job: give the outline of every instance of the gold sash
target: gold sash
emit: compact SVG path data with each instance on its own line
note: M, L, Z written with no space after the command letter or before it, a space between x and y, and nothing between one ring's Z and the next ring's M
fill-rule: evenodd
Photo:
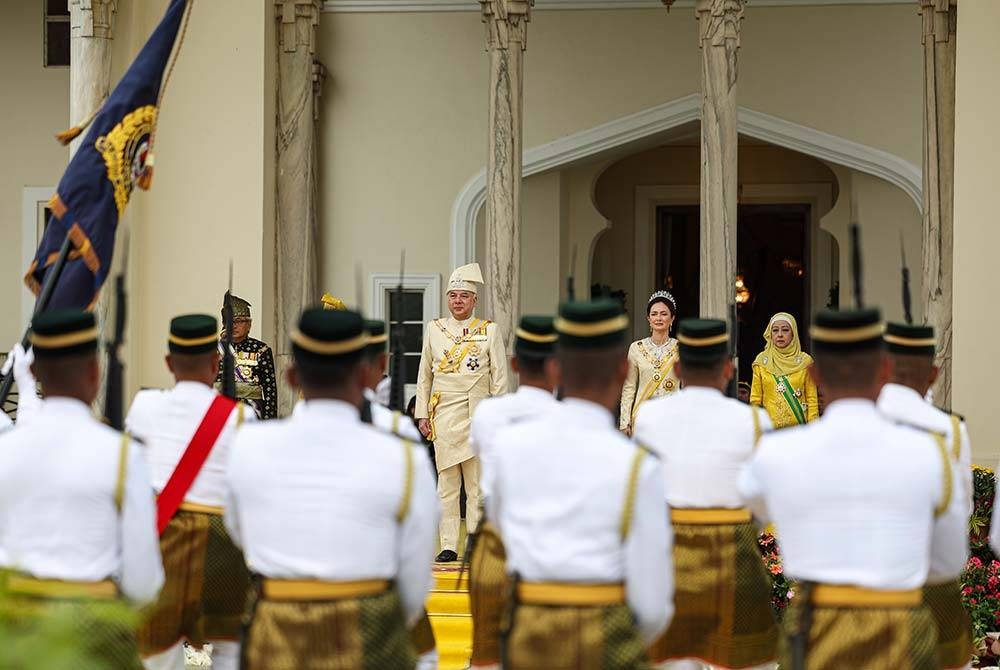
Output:
M350 599L366 597L381 594L389 589L389 581L382 579L336 582L330 582L318 580L264 579L262 585L264 598L273 601L320 601Z
M591 606L607 606L625 603L625 586L619 583L601 584L583 584L540 582L520 582L517 586L517 595L519 603L527 605L572 606L586 607Z
M751 512L745 508L671 508L670 513L672 523L680 525L724 525L750 523L751 519Z
M666 382L674 366L678 357L677 353L673 353L665 360L670 363L663 370L661 379L657 380L654 373L654 378L647 383L639 397L634 401L631 414L632 423L634 426L635 417L641 404L650 398L656 391L658 387Z
M891 608L907 608L916 607L921 604L923 595L921 589L899 590L879 590L841 585L818 584L812 589L811 602L818 607L870 608L874 609Z
M94 582L66 581L54 579L39 579L22 575L12 575L7 579L6 588L11 594L56 599L81 599L112 600L118 598L118 586L110 579Z

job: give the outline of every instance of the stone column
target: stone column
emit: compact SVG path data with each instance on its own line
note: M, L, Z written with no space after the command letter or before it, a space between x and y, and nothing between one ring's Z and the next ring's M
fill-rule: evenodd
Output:
M320 0L276 0L277 39L278 43L276 146L275 300L274 305L275 341L270 343L275 354L275 365L278 376L278 411L280 416L288 416L295 401L294 392L283 382L284 372L292 360L288 336L304 307L318 301L319 295L317 290L318 254L316 173L317 169L316 133L319 93L325 70L315 59L316 36L322 4Z
M81 123L92 115L110 92L111 42L113 36L115 15L117 11L117 0L69 0L71 31L70 82L70 114L69 125ZM70 152L74 153L85 133L71 141Z
M700 208L701 231L700 312L701 317L728 319L730 305L734 300L736 265L738 180L737 171L738 130L736 93L738 52L740 44L740 29L744 11L744 0L697 0L696 13L700 26L699 42L702 54L702 78Z
M952 303L954 176L955 150L956 0L920 0L925 83L924 92L923 215L923 250L922 269L924 280L923 310L925 322L935 328L939 343L937 362L940 367L940 375L933 389L936 404L950 408L952 380Z
M486 266L487 316L500 325L510 352L519 311L521 198L522 164L523 62L526 36L533 0L480 0L487 36L487 48L490 58L489 128L487 173L486 226Z

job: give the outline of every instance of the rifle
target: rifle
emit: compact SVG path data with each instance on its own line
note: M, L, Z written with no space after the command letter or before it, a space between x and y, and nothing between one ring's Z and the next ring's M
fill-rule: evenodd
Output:
M124 339L124 332L127 315L127 308L125 286L125 275L127 268L128 244L126 240L122 268L115 280L115 309L113 337L109 339L106 345L106 349L108 360L106 374L105 417L106 423L115 430L124 430L124 390L123 379L124 367L119 357L119 351Z
M730 357L733 361L734 367L734 373L728 385L727 394L730 398L738 399L739 377L739 365L738 344L739 338L738 307L735 299L730 305Z
M221 384L221 394L236 401L235 376L235 358L232 343L233 317L232 294L232 284L233 272L232 261L230 261L229 276L229 287L225 293L222 310L224 334L222 342L223 348Z
M907 325L912 325L913 321L912 312L912 306L910 286L910 276L906 261L905 250L903 242L903 235L900 231L901 262L902 266L902 298L904 313L904 320Z
M862 309L864 305L863 300L863 289L862 264L860 234L860 227L859 223L855 222L851 224L850 231L852 254L853 289L856 309Z
M33 316L47 309L52 297L53 292L64 269L72 247L72 243L67 233L55 262L50 270L46 274L44 283L39 293L33 312ZM0 383L0 408L5 406L14 382L13 365L9 372L5 375ZM30 338L31 328L29 323L22 337L22 346L26 351L30 346ZM62 225L54 221L54 217L50 217L48 225ZM33 388L30 392L34 392Z
M575 300L575 295L574 278L575 272L576 250L576 245L574 244L570 261L570 271L567 280L567 299L571 301Z
M403 413L406 413L405 383L405 349L402 312L403 308L402 302L405 271L405 248L401 252L401 257L399 281L391 296L392 302L392 311L396 317L394 321L390 319L391 335L390 389L389 408Z

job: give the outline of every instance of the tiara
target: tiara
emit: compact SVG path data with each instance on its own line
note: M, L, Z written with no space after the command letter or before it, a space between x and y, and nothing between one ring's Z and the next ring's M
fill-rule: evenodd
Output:
M668 301L674 309L676 311L677 304L675 299L672 294L666 291L661 290L659 291L655 291L650 297L647 304L651 303L657 299L664 299Z

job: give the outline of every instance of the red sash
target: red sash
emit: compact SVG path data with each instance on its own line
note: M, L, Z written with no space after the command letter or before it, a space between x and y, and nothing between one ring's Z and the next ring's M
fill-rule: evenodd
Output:
M217 395L202 420L185 451L157 500L157 520L158 531L161 535L169 522L180 506L216 442L237 402L222 395Z

